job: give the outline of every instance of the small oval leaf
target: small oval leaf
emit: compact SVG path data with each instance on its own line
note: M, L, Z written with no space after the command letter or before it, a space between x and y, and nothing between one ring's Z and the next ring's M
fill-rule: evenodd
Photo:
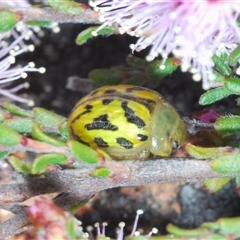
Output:
M223 87L219 87L219 88L212 89L206 92L202 95L201 96L199 102L200 105L206 105L211 104L224 98L230 95L231 94L227 89Z
M215 129L220 133L225 134L230 134L238 132L240 132L240 116L225 116L227 117L222 117L217 120L214 124Z
M233 173L240 173L240 153L231 153L231 154L220 156L211 160L210 165L213 170L220 173L232 174Z

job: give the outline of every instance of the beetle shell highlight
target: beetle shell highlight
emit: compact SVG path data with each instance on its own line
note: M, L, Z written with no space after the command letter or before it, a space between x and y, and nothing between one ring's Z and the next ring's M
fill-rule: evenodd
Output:
M75 106L68 120L69 130L71 137L94 148L100 148L116 159L122 160L127 159L143 159L148 157L151 153L157 156L169 156L172 152L173 148L180 146L185 142L187 132L186 127L181 118L173 107L158 93L152 90L143 87L128 85L119 85L117 86L107 86L99 88L91 92L80 100Z

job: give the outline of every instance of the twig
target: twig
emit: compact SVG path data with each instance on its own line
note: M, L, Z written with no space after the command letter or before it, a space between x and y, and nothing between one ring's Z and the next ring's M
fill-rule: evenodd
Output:
M211 178L228 176L214 172L210 167L208 160L201 160L177 158L172 158L168 160L163 159L140 161L124 161L120 162L112 161L108 161L102 164L111 170L111 177L101 178L91 176L91 172L95 170L97 166L93 165L79 169L74 169L51 172L38 176L24 176L17 173L11 181L4 184L0 185L0 199L6 199L6 202L19 202L36 195L57 192L78 192L78 197L84 196L83 199L87 196L91 196L102 190L122 186L134 186L160 183L165 182L196 182ZM1 204L4 204L3 200L1 200Z
M10 237L20 233L28 229L29 225L30 227L27 215L24 209L24 206L17 206L15 210L15 216L14 216L10 219L7 221L2 223L1 226L0 235L0 239L6 239Z
M198 132L198 131L207 130L214 130L214 123L204 123L200 121L195 119L191 119L188 117L183 117L183 119L187 127L187 129L190 134L194 134Z
M10 182L0 185L0 198L1 199L0 207L13 211L15 207L11 207L10 203L14 203L12 206L29 198L37 195L56 192L63 193L56 199L56 203L62 208L67 210L74 204L82 200L88 199L100 191L116 187L129 186L134 186L160 183L167 182L196 182L211 178L220 178L226 176L235 177L232 175L225 175L214 172L210 167L208 160L201 160L172 158L170 159L161 159L142 161L124 161L120 162L112 161L108 161L103 164L111 169L112 173L111 177L101 178L91 176L91 172L95 169L95 165L90 165L81 169L75 169L52 172L36 177L24 176L20 174L16 174ZM7 231L11 225L18 226L12 219L0 226L0 238L3 239L20 232L18 227L13 231ZM23 223L27 223L27 216L22 213L17 213L21 215ZM19 217L15 216L16 221L19 221Z
M62 23L77 23L94 24L98 24L100 23L98 19L98 14L90 9L90 8L83 11L79 14L75 15L66 14L62 13L50 8L32 8L34 7L27 8L11 7L5 4L1 3L0 4L0 9L6 9L17 12L23 16L23 21L31 21L35 20L40 21L48 21Z

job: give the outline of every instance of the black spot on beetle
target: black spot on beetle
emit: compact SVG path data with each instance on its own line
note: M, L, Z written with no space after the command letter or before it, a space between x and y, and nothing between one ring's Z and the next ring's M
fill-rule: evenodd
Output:
M103 140L102 138L98 137L96 138L94 138L94 142L99 146L97 147L109 147L108 143Z
M72 127L70 129L72 137L79 142L84 144L90 146L88 143L83 141L75 132Z
M148 138L148 136L146 135L141 134L137 134L137 136L138 140L142 141L146 141Z
M91 105L86 105L85 108L88 112L89 111L94 107Z
M86 124L85 127L88 131L89 130L101 129L114 131L118 130L118 127L112 124L111 123L108 119L108 115L107 114L103 114L105 115L102 115L96 118L94 118L93 122L90 124Z
M129 149L133 148L133 143L126 139L127 138L120 137L118 138L117 139L117 143L121 146L127 149Z
M112 99L106 99L102 100L103 105L107 105L111 103L111 102L115 100Z
M92 105L86 105L85 108L86 110L76 116L72 121L72 123L73 123L79 119L81 118L81 116L87 113L91 112L91 111L93 107Z
M127 106L128 104L128 102L127 101L123 101L121 106L123 109L125 113L126 114L124 114L128 122L130 122L134 124L138 127L140 128L145 126L146 125L144 121L139 117L135 114L133 110Z
M151 99L144 98L138 97L132 96L134 95L119 94L119 96L120 96L127 101L133 101L143 105L147 108L150 114L153 110L156 104L156 101Z
M130 100L132 100L138 102L142 104L148 109L150 113L152 112L156 104L156 100L152 99L150 99L143 97L137 97L133 95L135 94L133 94L129 96L128 95L124 95L124 98ZM152 91L142 87L136 86L132 87L130 87L126 89L127 94L128 93L131 93L135 91L145 91L152 92ZM154 91L153 92L154 94Z
M116 92L118 90L114 89L109 89L104 92L105 94L112 93Z

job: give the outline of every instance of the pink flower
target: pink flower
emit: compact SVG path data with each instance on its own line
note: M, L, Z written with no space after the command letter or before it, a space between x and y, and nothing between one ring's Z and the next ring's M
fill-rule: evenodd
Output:
M28 103L29 105L33 105L33 101L17 95L15 93L22 89L27 87L28 85L27 83L23 83L18 85L14 87L10 87L14 80L15 81L19 79L27 77L27 72L37 72L44 73L46 68L35 68L35 64L32 62L28 63L26 66L14 65L18 55L28 51L34 51L34 45L25 45L23 41L24 35L18 37L11 42L9 39L9 34L3 33L5 34L0 34L0 96L0 100L12 100L20 102Z
M160 0L149 0L145 1L139 0L91 0L90 4L100 15L100 19L103 23L102 27L109 25L113 25L118 29L120 33L127 33L139 38L137 42L131 46L133 51L140 51L151 45L152 46L147 58L150 61L159 55L166 59L171 52L176 57L182 59L182 71L190 70L194 75L194 80L199 80L203 77L203 86L205 89L215 85L209 80L212 76L211 72L213 67L212 56L220 45L231 47L232 44L239 44L240 40L240 30L237 21L240 15L240 0L233 1L227 0L197 0L193 1L185 0L170 0L166 1Z

